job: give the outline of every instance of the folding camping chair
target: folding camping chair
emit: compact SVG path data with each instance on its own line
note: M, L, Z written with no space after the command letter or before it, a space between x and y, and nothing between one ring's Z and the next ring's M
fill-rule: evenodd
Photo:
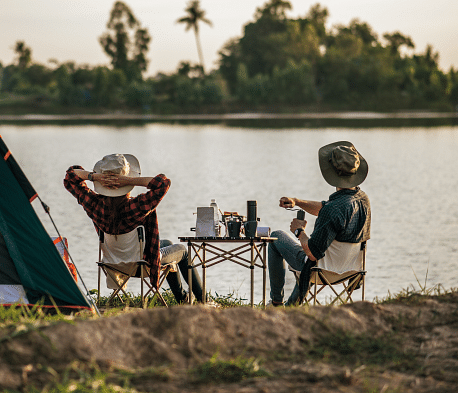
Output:
M317 266L311 268L311 272L309 289L305 300L307 304L321 304L316 296L328 286L335 296L329 304L333 305L337 302L344 304L348 302L353 302L352 296L354 291L361 288L361 300L365 299L365 286L366 242L358 243L343 243L335 241L330 246L326 252L325 257L317 261ZM300 272L295 271L290 268L299 280ZM340 289L336 290L337 285L343 285Z
M149 270L147 263L143 258L143 253L145 245L145 233L143 225L128 233L119 235L110 235L99 230L99 240L98 283L98 304L100 301L101 277L101 271L105 274L108 288L114 289L108 301L108 305L116 296L122 301L120 292L124 293L127 299L131 301L126 289L127 283L130 278L140 278L142 308L147 308L147 296L153 292L152 302L157 297L163 306L167 307L167 303L159 291L169 272L177 272L177 262L175 261L161 265L161 269L159 283L159 287L156 289L148 282ZM145 283L147 288L146 294L144 290Z

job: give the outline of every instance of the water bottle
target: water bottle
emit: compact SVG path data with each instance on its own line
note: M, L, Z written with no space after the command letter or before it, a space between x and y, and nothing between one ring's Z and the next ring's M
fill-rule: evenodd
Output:
M220 211L215 199L211 199L211 201L210 206L213 207L216 213L215 216L215 235L216 237L220 237L221 235L221 226L220 228L221 216Z

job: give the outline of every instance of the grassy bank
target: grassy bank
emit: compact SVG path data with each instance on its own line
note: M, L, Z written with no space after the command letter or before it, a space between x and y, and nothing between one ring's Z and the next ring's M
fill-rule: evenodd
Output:
M175 305L168 310L154 305L143 311L125 305L106 308L101 318L85 313L74 315L45 315L38 308L0 308L0 374L0 389L1 393L26 392L202 392L207 391L230 392L253 388L247 391L283 392L290 391L321 391L402 392L444 391L457 382L458 361L454 357L453 343L458 337L458 291L436 288L416 290L412 287L373 302L358 302L353 305L338 307L297 307L262 310L259 306L252 310L245 302L230 295L213 297L222 306L218 309ZM106 349L99 353L80 338L90 337L96 342L102 331L114 337L115 342L133 334L127 342L122 367L110 356L113 361L106 362ZM10 366L9 374L20 380L14 389L6 387L2 372L6 361ZM160 339L144 354L149 360L134 360L136 351L143 354L147 339ZM69 341L68 346L74 354L63 349L64 341ZM165 293L171 305L174 298Z

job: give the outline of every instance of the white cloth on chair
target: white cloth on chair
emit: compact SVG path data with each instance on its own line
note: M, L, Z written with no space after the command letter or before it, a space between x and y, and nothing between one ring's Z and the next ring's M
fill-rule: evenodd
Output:
M323 269L322 272L328 281L332 284L344 281L363 269L363 253L361 249L361 243L351 243L341 242L334 240L326 251L324 257L317 261L317 267ZM310 280L311 283L322 285L323 283L320 278L312 274Z
M334 240L325 252L325 256L319 260L317 262L316 266L323 269L327 279L332 283L339 282L363 269L363 253L361 249L361 243L351 243L341 242ZM297 280L298 280L301 272L294 269L288 264L288 269L295 274ZM315 283L315 277L312 273L310 280L311 283ZM317 284L321 285L322 283L318 277Z
M330 285L332 289L337 296L331 304L333 304L338 298L343 304L350 299L355 287L347 287L344 283L349 280L357 280L364 279L363 272L365 268L364 264L364 248L361 243L347 243L334 240L325 252L325 256L316 262L317 269L313 268L310 277L310 283L315 285L315 293L310 292L311 296L307 301L314 300L314 305L317 301L316 296L325 286ZM338 294L332 287L337 284L343 284L347 293L348 298L343 301L341 297L344 292ZM288 265L289 270L293 272L298 283L300 279L300 272ZM362 297L364 301L364 288L363 286ZM317 292L317 285L320 289ZM357 283L358 281L348 281Z
M324 257L317 261L317 267L321 268L325 270L332 271L340 274L349 271L358 271L362 269L363 260L363 256L361 252L361 243L351 243L341 242L334 240L326 251Z
M140 243L138 237L138 227L132 231L125 234L115 235L104 234L104 241L101 246L103 255L102 262L104 263L116 265L116 269L128 273L138 261L143 260L143 252L145 244L142 241L142 247L140 250ZM120 272L112 271L111 273L116 279L117 283L114 282L110 274L107 277L107 287L111 289L117 289L126 276ZM126 289L124 285L122 289Z

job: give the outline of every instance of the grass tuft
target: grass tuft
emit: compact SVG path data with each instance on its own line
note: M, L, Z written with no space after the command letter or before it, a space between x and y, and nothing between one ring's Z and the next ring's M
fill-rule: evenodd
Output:
M244 379L256 377L261 377L270 375L267 371L261 368L259 359L252 357L247 359L240 357L227 361L218 359L219 354L214 354L210 360L189 371L196 383L217 383L238 382Z
M458 288L445 289L442 284L438 284L434 286L429 288L425 287L421 287L420 290L417 289L412 285L406 288L395 294L392 294L389 290L387 296L382 298L374 297L374 303L380 304L397 303L401 302L406 303L417 303L422 300L423 302L426 297L435 296L439 297L444 300L447 298L443 295L458 294Z
M369 334L354 334L341 330L318 334L316 340L314 340L313 345L309 350L310 355L315 358L324 361L338 363L345 365L351 364L356 365L381 365L398 370L409 370L417 368L418 366L414 355L403 349L402 343L398 342L392 334L385 334L377 337Z
M141 300L141 296L130 293L128 293L128 298L126 295L122 294L114 299L108 305L109 296L101 296L97 306L104 308L108 307L118 309L124 309L128 307L134 307L141 308L142 304ZM213 295L209 292L207 295L207 300L212 300L220 305L221 308L247 306L246 299L236 297L233 293L224 296L219 294ZM179 305L170 289L162 290L161 294L169 306ZM153 303L153 296L148 294L147 299L148 308L159 307L163 306L157 298ZM94 289L90 291L95 303L97 299L97 290Z

